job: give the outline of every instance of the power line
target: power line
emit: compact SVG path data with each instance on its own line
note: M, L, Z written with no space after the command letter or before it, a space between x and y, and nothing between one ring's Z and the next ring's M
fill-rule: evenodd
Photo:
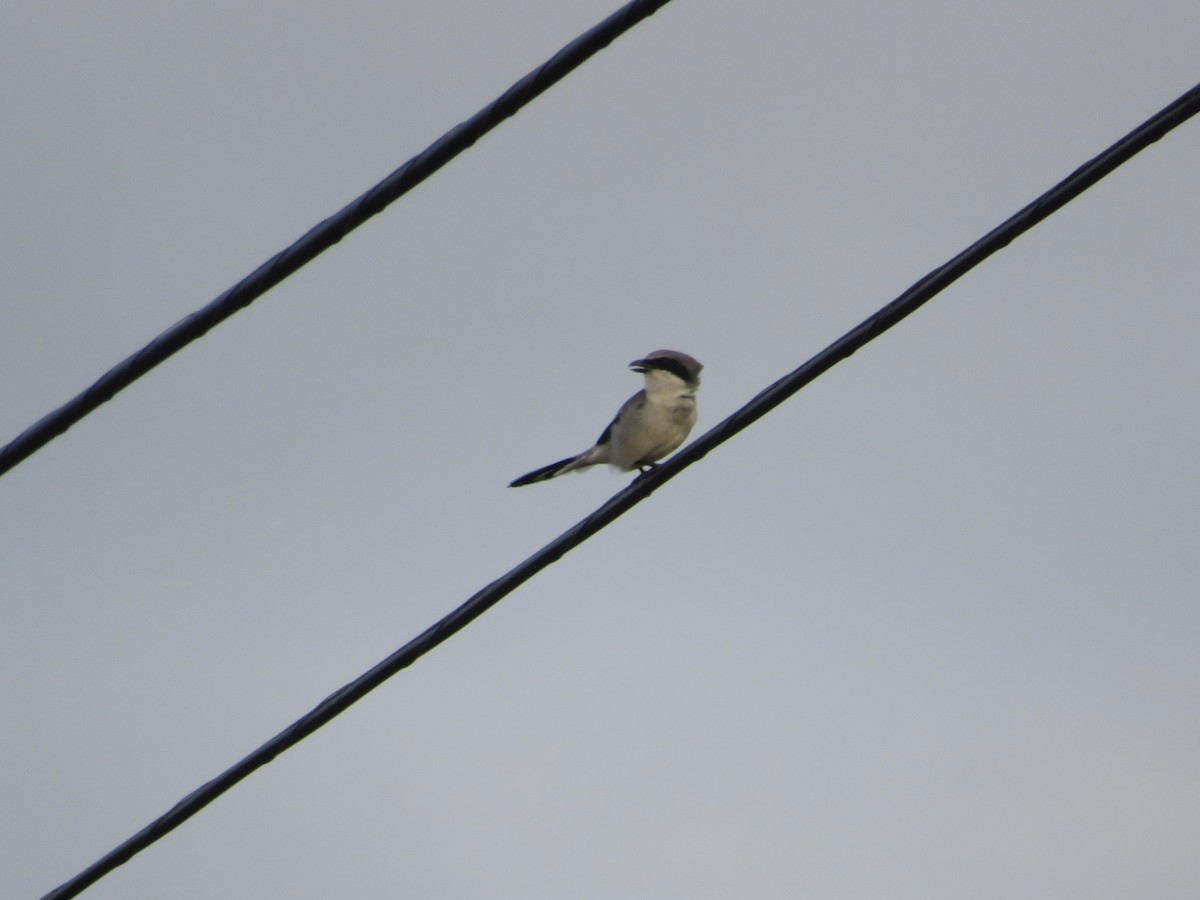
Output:
M545 63L522 78L497 99L449 131L378 184L315 227L202 308L176 323L140 350L113 367L87 389L34 424L0 449L0 477L156 366L246 306L413 188L628 30L663 7L670 0L633 0L561 49Z
M391 677L474 621L503 598L651 494L658 487L782 403L814 379L905 318L955 280L1056 211L1146 147L1200 111L1199 84L939 268L935 269L882 309L771 386L648 475L635 480L605 504L492 583L360 677L339 689L301 718L221 774L181 800L173 808L64 885L44 896L43 900L60 900L73 896L175 828L259 768L307 737Z

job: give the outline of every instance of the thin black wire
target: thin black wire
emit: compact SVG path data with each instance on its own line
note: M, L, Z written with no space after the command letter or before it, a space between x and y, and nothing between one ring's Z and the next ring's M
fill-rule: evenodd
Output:
M907 316L975 266L1073 199L1140 151L1200 111L1199 84L1163 110L1083 166L971 246L909 288L903 294L779 381L775 382L734 413L648 475L638 478L591 514L492 583L360 677L341 688L308 713L227 770L181 800L173 808L70 881L46 895L42 900L60 900L71 897L175 828L247 776L308 736L391 677L471 623L512 591L650 495L657 488L780 404L810 382Z
M246 306L402 196L629 29L661 8L670 0L634 0L561 49L543 65L523 77L495 101L449 131L378 184L315 227L202 308L184 318L134 354L116 365L87 389L34 424L0 449L0 477L163 361Z

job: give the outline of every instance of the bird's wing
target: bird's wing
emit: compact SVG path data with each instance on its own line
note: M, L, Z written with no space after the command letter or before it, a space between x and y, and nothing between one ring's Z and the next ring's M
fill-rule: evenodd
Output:
M646 401L645 391L641 390L629 398L622 406L612 421L606 428L597 441L596 446L606 445L611 439L613 429L623 416L639 409L645 405Z

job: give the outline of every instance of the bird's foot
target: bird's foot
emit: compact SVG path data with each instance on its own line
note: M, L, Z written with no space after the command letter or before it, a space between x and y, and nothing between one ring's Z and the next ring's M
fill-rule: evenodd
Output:
M660 466L656 463L653 462L649 463L642 463L637 465L640 474L635 478L633 483L639 482L653 473Z

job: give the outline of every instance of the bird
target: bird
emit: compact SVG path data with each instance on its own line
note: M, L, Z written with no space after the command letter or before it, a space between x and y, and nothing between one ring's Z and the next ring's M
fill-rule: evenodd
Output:
M644 375L645 387L628 399L594 445L586 451L532 471L512 481L509 487L517 487L547 480L574 471L581 471L599 464L607 464L624 471L638 470L643 474L654 468L658 461L678 448L688 436L696 421L696 393L699 387L702 364L687 353L666 349L655 351L630 363L629 368Z

